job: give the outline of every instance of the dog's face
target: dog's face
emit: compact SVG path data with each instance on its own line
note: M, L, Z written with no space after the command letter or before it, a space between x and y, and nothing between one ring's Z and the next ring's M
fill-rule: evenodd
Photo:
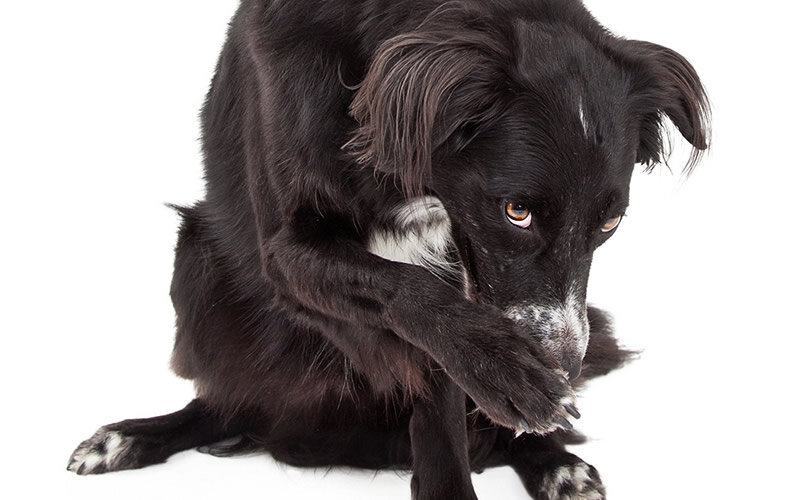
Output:
M586 288L594 250L616 232L627 206L631 175L637 161L653 165L663 155L660 130L664 114L698 150L705 147L706 98L695 73L682 57L665 48L643 43L615 40L615 46L595 46L572 29L520 22L512 23L508 30L465 30L463 20L456 31L448 32L446 22L421 27L418 32L389 41L377 57L352 109L363 126L355 140L360 142L362 157L376 162L375 167L397 176L409 191L437 196L446 211L452 227L452 239L466 273L472 299L493 303L543 343L573 377L577 376L588 342L589 329L586 311ZM375 119L380 112L397 115L394 123Z
M566 371L577 377L588 342L589 329L586 313L586 288L594 250L615 233L627 206L629 186L636 153L624 133L615 130L614 111L593 106L596 100L589 90L563 92L571 87L565 82L546 102L527 96L518 98L498 120L471 141L462 151L439 164L434 164L433 190L446 208L453 225L455 243L466 266L474 295L499 307L541 341L559 360ZM608 129L601 137L599 128Z

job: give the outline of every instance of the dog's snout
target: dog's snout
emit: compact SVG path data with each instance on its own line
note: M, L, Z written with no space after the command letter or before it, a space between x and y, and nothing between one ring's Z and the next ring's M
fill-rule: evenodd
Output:
M523 304L512 306L506 310L506 315L531 333L559 362L562 368L567 374L570 380L574 380L580 376L583 358L588 344L589 332L588 319L584 302L577 299L574 293L570 295L564 303L554 306L541 306L534 304Z

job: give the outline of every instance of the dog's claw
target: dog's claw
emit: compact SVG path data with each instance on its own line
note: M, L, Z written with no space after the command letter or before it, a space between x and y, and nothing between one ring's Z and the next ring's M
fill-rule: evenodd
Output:
M522 433L523 430L526 433L531 433L534 431L533 430L528 422L523 418L519 423L518 425L519 425L518 435Z
M566 404L568 405L564 405L565 410L573 417L577 419L581 419L581 415L580 413L575 406L571 404Z
M556 423L561 427L568 430L572 430L573 426L567 419L562 416L559 415L555 417L555 419Z

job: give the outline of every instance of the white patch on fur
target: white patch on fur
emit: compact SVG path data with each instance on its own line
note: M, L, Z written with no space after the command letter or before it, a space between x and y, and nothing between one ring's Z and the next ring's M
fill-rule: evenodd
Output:
M545 336L541 340L543 346L558 357L566 351L571 351L583 357L587 349L589 336L589 326L586 305L580 301L573 287L562 304L555 306L543 306L533 303L521 304L510 307L504 312L507 317L521 324L543 332Z
M418 265L427 269L439 277L457 276L463 271L459 263L448 258L448 250L454 248L452 239L451 222L440 200L432 195L413 199L394 209L393 217L394 221L393 227L374 231L369 238L368 251L388 260Z
M101 428L90 438L80 444L73 454L68 465L68 470L81 474L87 474L115 470L117 461L126 454L133 444L133 439L118 432Z
M465 297L470 301L476 301L477 297L472 282L466 269L462 267L463 292Z
M584 136L588 139L589 135L589 124L586 116L586 112L584 104L582 97L579 97L578 104L578 113L580 121L584 132Z
M577 464L561 466L557 468L549 474L544 477L540 488L540 492L550 499L579 500L603 500L605 497L604 489L601 483L597 482L591 478L589 465L583 462ZM571 492L570 494L562 494L561 490L567 490Z

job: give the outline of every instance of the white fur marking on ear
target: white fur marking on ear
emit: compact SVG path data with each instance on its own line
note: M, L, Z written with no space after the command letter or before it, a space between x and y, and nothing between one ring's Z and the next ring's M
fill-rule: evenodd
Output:
M396 208L393 213L394 223L392 228L375 230L370 236L367 251L389 260L417 265L427 269L440 278L459 275L462 271L460 263L450 258L449 251L454 248L450 220L440 200L432 196L425 196L410 200Z

